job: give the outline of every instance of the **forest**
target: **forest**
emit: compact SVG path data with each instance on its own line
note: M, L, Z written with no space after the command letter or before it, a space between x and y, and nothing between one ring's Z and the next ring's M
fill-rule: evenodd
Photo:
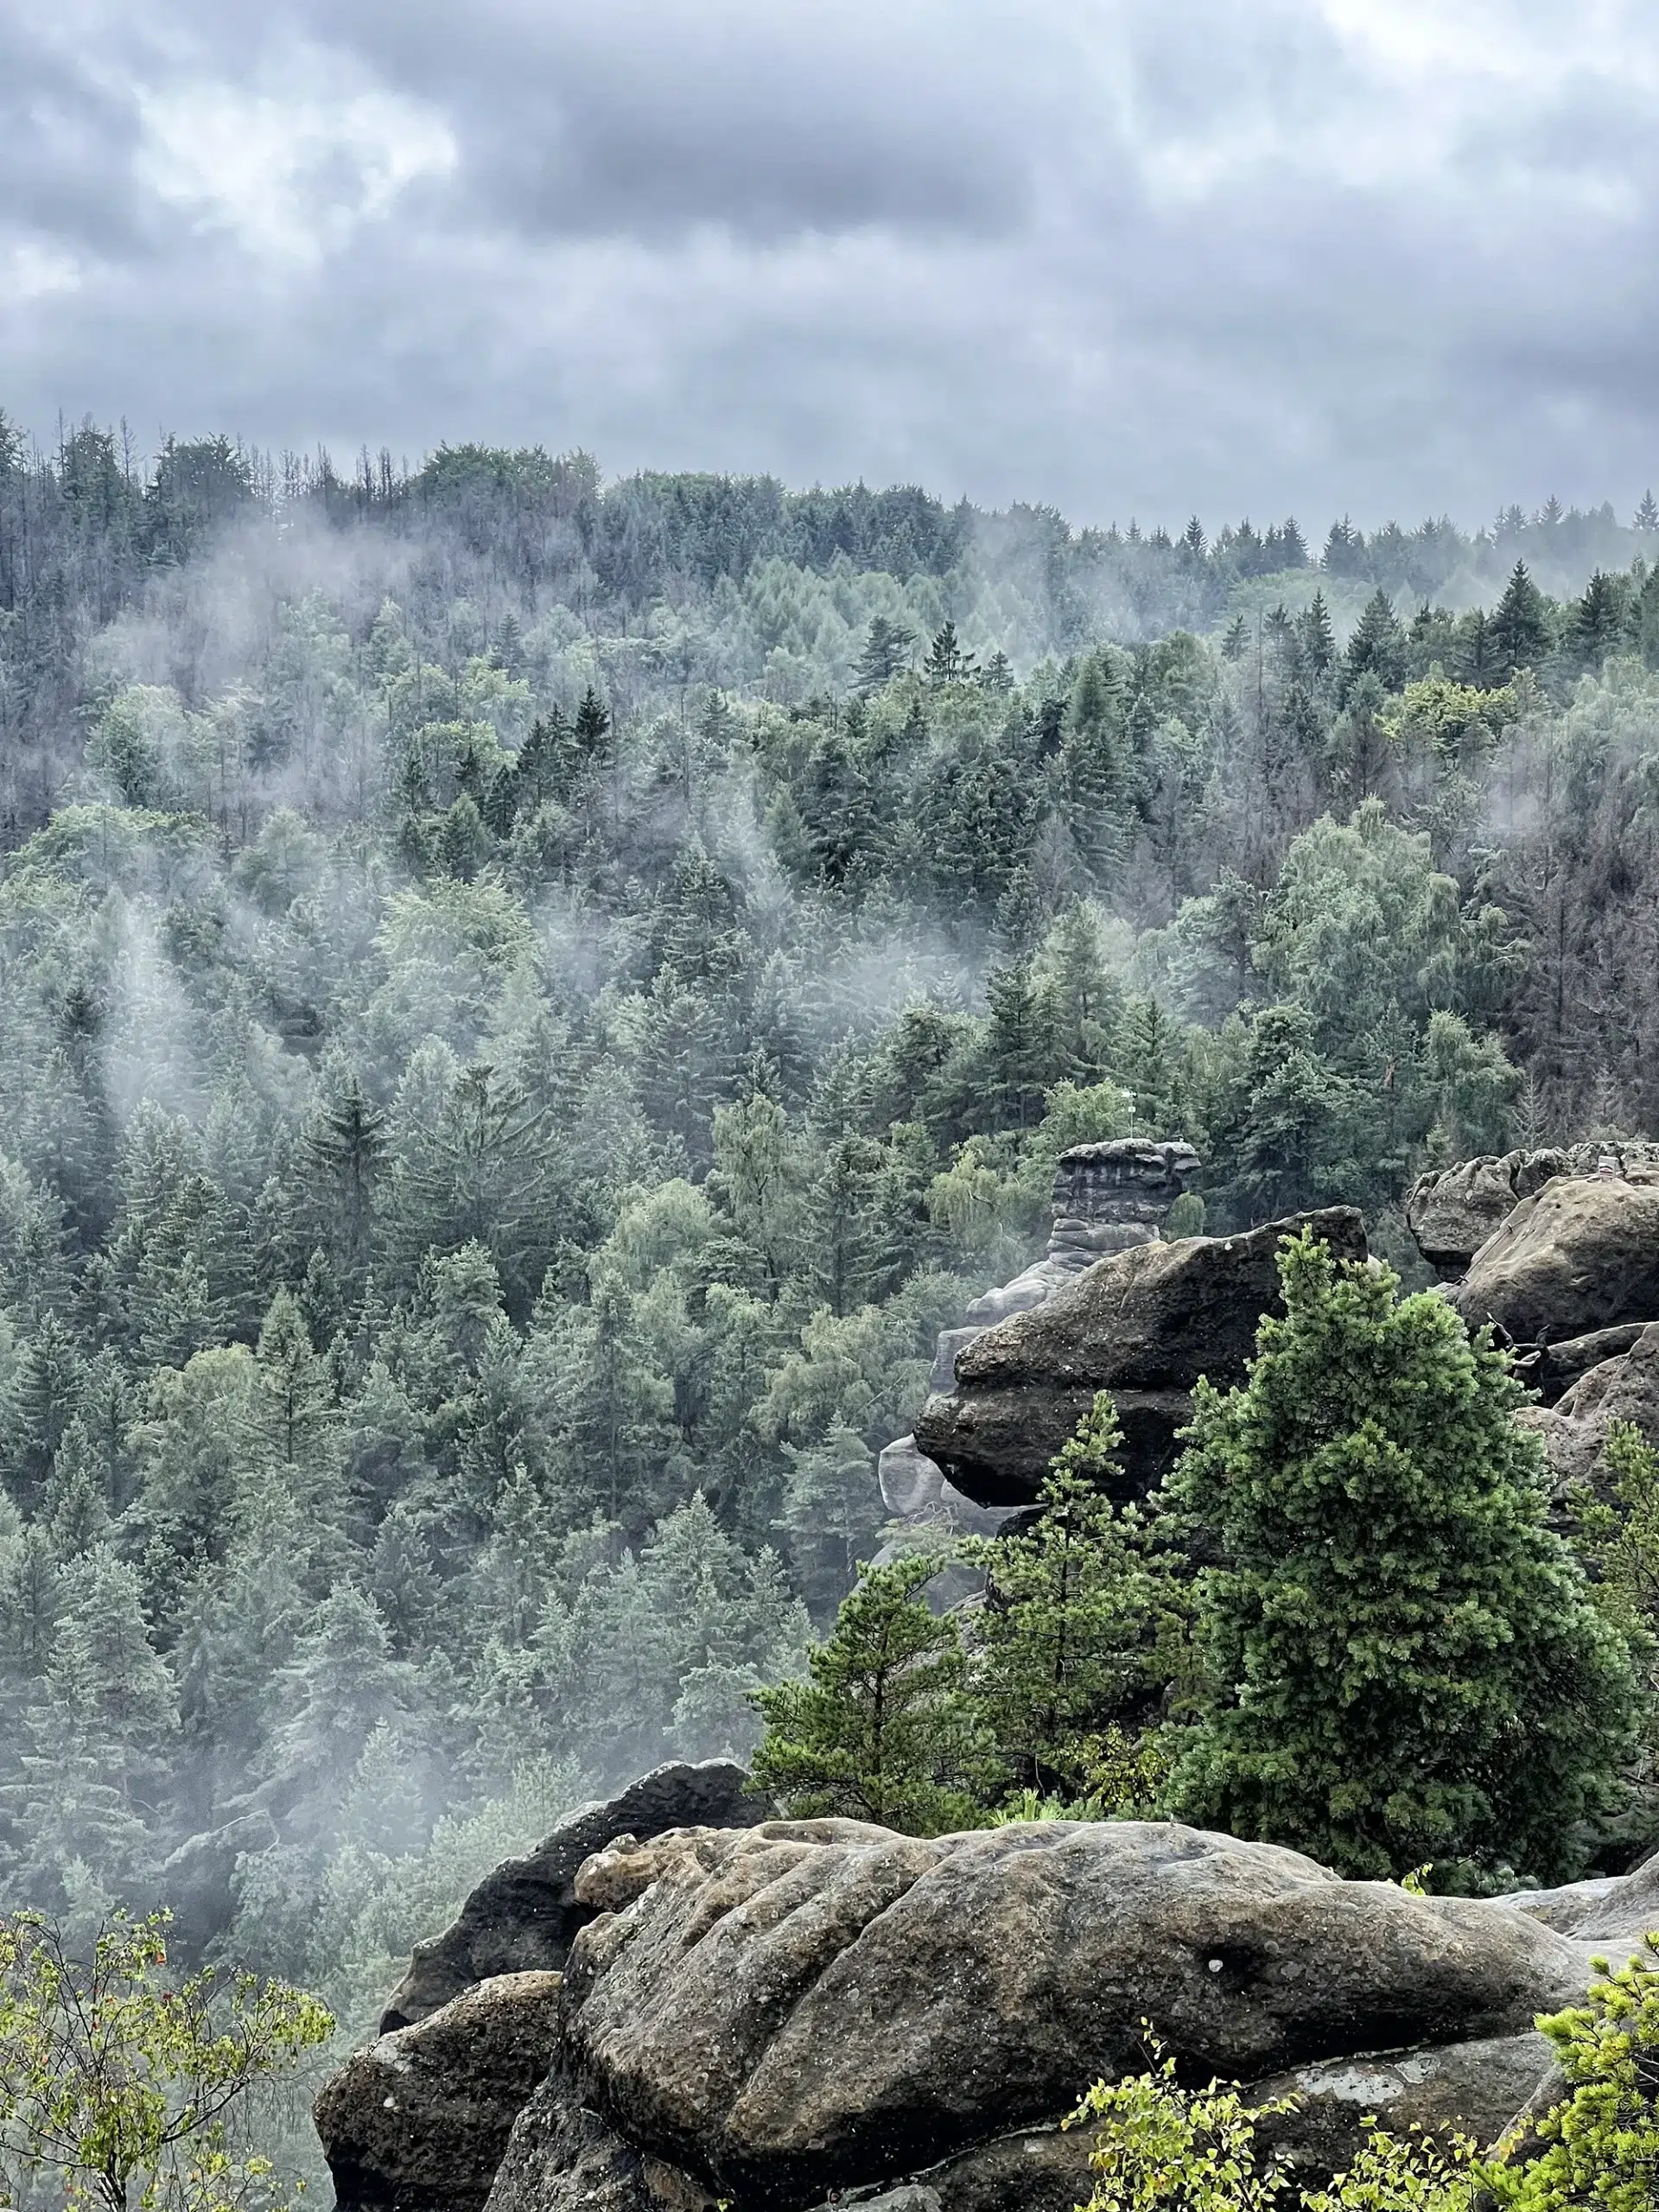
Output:
M758 1690L792 1679L884 1531L874 1456L918 1409L937 1332L1040 1249L1056 1154L1095 1137L1179 1135L1199 1150L1206 1224L1240 1228L1315 1203L1355 1203L1409 1288L1427 1282L1399 1210L1417 1171L1482 1151L1659 1127L1659 510L1504 512L1489 527L1074 529L1048 509L988 514L910 489L790 492L766 479L601 475L588 455L445 448L413 471L365 453L354 473L204 438L138 461L122 435L86 423L43 454L0 421L0 1891L76 1926L162 1905L198 1838L245 1824L225 1955L316 1992L358 2038L414 1940L441 1924L473 1878L574 1801L668 1757L753 1749Z

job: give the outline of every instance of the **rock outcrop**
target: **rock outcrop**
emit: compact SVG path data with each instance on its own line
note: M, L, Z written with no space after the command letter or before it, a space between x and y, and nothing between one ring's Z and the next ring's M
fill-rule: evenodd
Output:
M1516 1418L1541 1433L1557 1486L1594 1481L1611 1427L1617 1422L1632 1422L1649 1440L1659 1444L1659 1322L1636 1332L1629 1349L1592 1366L1553 1407L1526 1408Z
M481 2212L519 2113L548 2073L557 2047L556 2011L561 1977L553 1973L517 1973L486 1980L419 2023L388 2035L353 2056L319 2093L315 2121L327 2149L340 2212Z
M1426 1262L1445 1277L1458 1278L1466 1271L1476 1252L1492 1236L1522 1198L1532 1195L1553 1178L1572 1173L1569 1155L1558 1148L1484 1156L1426 1173L1416 1179L1405 1202L1407 1224Z
M1172 1209L1201 1167L1198 1154L1186 1143L1124 1138L1072 1147L1059 1156L1054 1178L1050 1239L1044 1255L1009 1283L988 1290L968 1305L963 1326L939 1332L929 1388L933 1395L952 1392L958 1356L989 1330L1014 1315L1036 1310L1103 1258L1155 1241ZM942 1522L958 1532L992 1533L1006 1516L1007 1504L966 1495L918 1445L913 1434L891 1442L880 1455L878 1471L883 1502L898 1519Z
M575 1897L575 1879L585 1859L624 1833L647 1839L671 1828L706 1824L736 1829L766 1820L771 1808L764 1800L747 1794L747 1772L731 1761L671 1764L656 1769L608 1802L583 1804L564 1817L531 1853L503 1862L467 1897L454 1923L439 1936L416 1946L405 1976L389 2000L380 2024L383 2035L423 2019L474 1984L505 1974L561 1968L575 1935L594 1914Z
M1421 1175L1406 1198L1407 1223L1425 1259L1446 1278L1461 1277L1483 1244L1503 1225L1516 1205L1557 1177L1599 1178L1605 1164L1631 1185L1659 1180L1659 1146L1643 1142L1604 1144L1593 1141L1566 1148L1553 1147L1481 1157Z
M1453 1301L1471 1327L1495 1322L1516 1344L1545 1345L1629 1324L1659 1319L1659 1182L1599 1176L1586 1179L1557 1177L1518 1205L1476 1255Z
M344 2212L798 2212L833 2201L924 2205L931 2212L1067 2212L1087 2194L1087 2135L1058 2126L1091 2080L1142 2068L1148 2018L1188 2079L1240 2080L1253 2103L1294 2095L1297 2110L1269 2124L1276 2153L1314 2182L1351 2160L1369 2113L1394 2128L1458 2129L1490 2142L1549 2101L1548 2054L1534 2018L1580 1996L1598 1953L1623 1956L1659 1918L1659 1860L1629 1875L1489 1900L1416 1897L1389 1884L1345 1882L1297 1853L1161 1822L1029 1823L923 1840L855 1821L825 1820L620 1837L584 1861L571 1886L588 1921L572 1943L565 1974L493 1980L353 2058L316 2106Z
M582 1932L567 1967L564 2050L592 2107L637 2148L754 2212L811 2205L833 2190L917 2180L923 2170L1064 2114L1089 2081L1144 2063L1141 2021L1147 2017L1186 2071L1253 2081L1321 2058L1525 2034L1539 2009L1568 2000L1583 1984L1573 1947L1540 1922L1498 1904L1414 1897L1389 1885L1344 1882L1298 1853L1162 1823L1035 1823L923 1840L848 1821L772 1822L741 1835L697 1834L603 1855L578 1885L623 1907ZM498 2194L493 2212L525 2212Z
M1201 1374L1224 1387L1242 1379L1261 1315L1279 1309L1276 1257L1281 1239L1309 1226L1342 1257L1361 1261L1368 1253L1361 1216L1352 1208L1332 1208L1287 1218L1229 1238L1201 1237L1144 1244L1101 1261L1042 1306L990 1330L957 1356L955 1390L930 1398L916 1427L915 1442L966 1496L987 1506L1018 1506L1033 1500L1051 1459L1103 1388L1113 1390L1125 1434L1125 1488L1137 1495L1154 1484L1175 1457L1177 1431L1190 1417L1192 1389Z

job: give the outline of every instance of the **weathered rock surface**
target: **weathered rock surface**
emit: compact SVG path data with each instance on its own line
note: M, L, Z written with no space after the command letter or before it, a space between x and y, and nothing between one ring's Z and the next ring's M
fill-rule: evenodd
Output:
M498 2171L486 2212L716 2212L717 2200L707 2185L641 2152L582 2101L580 2089L558 2062L521 2112Z
M1365 2118L1373 2117L1398 2137L1414 2131L1471 2136L1484 2150L1494 2146L1523 2110L1554 2064L1551 2046L1534 2030L1510 2036L1477 2039L1430 2049L1318 2062L1249 2084L1245 2095L1253 2106L1294 2097L1296 2109L1262 2122L1260 2137L1302 2181L1323 2182L1350 2166L1363 2144Z
M706 1824L739 1830L763 1821L771 1808L763 1799L747 1795L747 1772L731 1761L667 1764L639 1779L612 1800L580 1806L562 1820L531 1853L503 1862L467 1897L455 1922L442 1934L416 1947L408 1971L389 2000L379 2025L385 2034L429 2017L472 1985L500 1974L562 1967L572 1940L593 1913L576 1901L573 1884L583 1860L622 1834L650 1838L671 1828Z
M1477 1251L1497 1230L1520 1201L1542 1187L1549 1179L1572 1172L1568 1154L1557 1148L1481 1157L1420 1175L1407 1197L1405 1211L1408 1225L1426 1262L1444 1274L1455 1277L1465 1273Z
M1659 1145L1640 1141L1627 1143L1590 1141L1570 1147L1515 1151L1502 1156L1488 1155L1425 1173L1417 1179L1406 1200L1406 1221L1425 1259L1446 1275L1456 1278L1466 1270L1482 1245L1501 1227L1515 1207L1556 1177L1597 1178L1605 1162L1630 1184L1659 1181Z
M467 2212L484 2205L518 2116L548 2069L556 2049L559 1974L519 1972L486 1980L423 2020L379 2039L355 2055L320 2091L313 2113L343 2212Z
M1633 1422L1649 1440L1659 1443L1659 1322L1642 1329L1630 1350L1591 1368L1553 1408L1525 1408L1516 1418L1542 1435L1551 1469L1558 1484L1593 1481L1611 1427L1617 1422Z
M925 1840L849 1822L772 1822L742 1834L701 1835L603 1855L579 1878L586 1894L632 1902L582 1932L568 1966L565 2047L591 2104L645 2152L714 2184L751 2212L813 2203L833 2189L925 2178L929 2166L1064 2114L1090 2080L1140 2065L1145 2016L1189 2072L1252 2081L1323 2057L1525 2033L1537 2011L1568 2000L1583 1985L1579 1958L1567 1941L1508 1904L1414 1897L1389 1885L1344 1883L1298 1853L1162 1823L1038 1823Z
M1516 1343L1548 1344L1633 1322L1659 1319L1659 1182L1557 1178L1520 1204L1477 1254L1453 1300L1471 1327L1495 1321Z
M1125 1435L1125 1488L1141 1492L1160 1476L1175 1455L1175 1432L1190 1417L1192 1389L1200 1374L1224 1386L1242 1379L1262 1313L1278 1310L1277 1253L1281 1238L1310 1225L1342 1258L1364 1259L1367 1249L1361 1216L1352 1208L1334 1208L1287 1218L1229 1238L1202 1237L1144 1245L1100 1262L1039 1308L991 1330L957 1354L955 1392L930 1398L916 1426L915 1442L962 1491L987 1505L1020 1505L1034 1498L1048 1465L1103 1387L1114 1390Z
M1659 1855L1624 1875L1594 1878L1549 1891L1516 1893L1505 1902L1567 1936L1586 1953L1605 1944L1639 1946L1642 1937L1649 1931L1659 1935Z

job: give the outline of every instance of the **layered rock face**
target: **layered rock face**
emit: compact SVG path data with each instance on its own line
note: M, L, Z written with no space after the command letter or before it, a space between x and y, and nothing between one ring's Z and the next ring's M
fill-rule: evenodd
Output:
M747 1771L729 1760L691 1764L672 1764L652 1771L609 1802L584 1804L564 1817L531 1854L502 1862L467 1898L455 1922L440 1936L416 1948L407 1974L390 1998L380 2024L383 2036L421 2021L474 1986L493 1977L560 1968L576 1934L594 1915L575 1896L575 1879L585 1859L620 1834L648 1839L671 1828L705 1823L738 1829L766 1819L770 1809L764 1799L746 1795Z
M607 1898L620 1902L632 1859L643 1888L629 1907L582 1932L568 1966L567 2046L601 2111L664 2163L700 2174L744 2208L798 2208L840 2188L911 2175L963 2148L964 2137L998 2135L1063 2115L1089 2082L1142 2065L1144 2017L1193 2075L1254 2080L1316 2057L1526 2032L1539 2008L1567 2000L1583 1980L1571 1946L1536 1921L1493 1904L1413 1897L1389 1885L1344 1883L1298 1853L1162 1823L1037 1823L925 1840L845 1821L769 1823L743 1836L710 1834L610 1855L594 1871Z
M315 2120L327 2147L339 2202L390 2212L480 2212L518 2116L547 2075L557 2047L557 2002L562 1977L553 1973L518 1973L489 1979L414 2025L382 2037L331 2079L315 2101Z
M1052 1204L1053 1223L1045 1255L1008 1284L988 1291L966 1307L963 1327L941 1332L929 1385L933 1395L949 1394L954 1387L957 1362L963 1351L1000 1322L1041 1306L1102 1259L1153 1242L1201 1166L1198 1154L1187 1143L1125 1139L1071 1147L1057 1162ZM910 1520L947 1518L972 1534L994 1530L1010 1503L963 1493L911 1435L888 1445L880 1455L878 1471L884 1503L895 1517Z
M1200 1374L1223 1387L1241 1380L1262 1314L1280 1310L1276 1259L1281 1239L1309 1227L1343 1259L1363 1260L1368 1252L1361 1216L1354 1208L1331 1208L1294 1217L1231 1237L1144 1243L1100 1261L1047 1302L986 1332L956 1357L954 1391L929 1398L915 1432L915 1443L966 1497L987 1506L1017 1506L1034 1500L1049 1463L1103 1388L1114 1392L1126 1440L1122 1459L1126 1490L1139 1495L1157 1481L1173 1459L1176 1432L1191 1416L1191 1392Z

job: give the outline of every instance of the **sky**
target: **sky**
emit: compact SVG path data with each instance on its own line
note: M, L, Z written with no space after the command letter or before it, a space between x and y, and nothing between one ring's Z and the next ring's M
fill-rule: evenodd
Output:
M1303 518L1487 520L1502 504L1613 502L1622 516L1658 477L1659 10L1627 0L0 0L0 407L45 442L62 418L127 419L137 448L220 429L271 449L388 448L415 461L442 441L587 447L611 477L641 467L774 472L791 484L918 481L946 498L1053 503L1077 522Z

